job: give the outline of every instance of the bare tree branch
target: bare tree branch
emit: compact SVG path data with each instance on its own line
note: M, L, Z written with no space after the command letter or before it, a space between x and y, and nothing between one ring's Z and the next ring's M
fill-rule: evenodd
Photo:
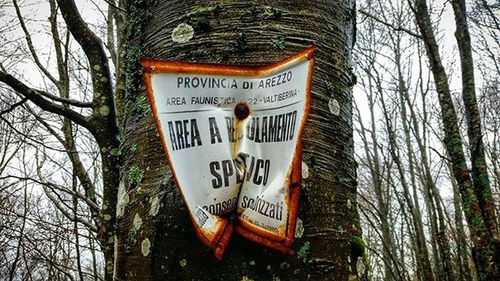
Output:
M66 98L61 97L47 93L48 92L39 91L40 94L55 101L78 107L87 108L93 107L92 106L92 102L84 102L72 99Z
M29 99L25 97L26 98L24 98L20 101L11 105L10 107L4 110L0 111L0 116L10 112L12 111L19 106L20 106L26 102Z
M34 89L29 87L11 75L4 72L0 70L0 81L8 85L14 90L31 101L44 110L57 114L64 116L71 120L77 124L82 126L92 131L92 127L91 127L89 122L89 118L84 116L79 113L72 110L61 105L56 104L44 98L44 97L54 97L61 100L68 101L68 99L65 99L54 96L39 90Z
M16 179L20 181L31 181L38 184L43 185L47 187L53 188L57 190L68 194L77 197L86 203L91 210L93 210L97 211L100 209L95 202L91 201L86 195L79 193L81 192L76 192L68 188L61 185L49 182L44 180L42 181L29 177L22 177L10 175L7 176L1 177L0 176L0 180L4 180L7 179L12 178ZM95 226L93 226L93 230L97 231L96 230ZM90 222L86 223L90 224Z
M364 15L376 21L377 22L389 27L396 31L402 31L408 34L417 38L422 39L422 36L408 29L401 27L395 26L392 24L380 19L377 17L363 10L358 10L359 13Z
M66 148L66 152L68 155L73 165L74 172L76 173L84 190L88 200L96 204L96 198L95 191L96 189L89 176L80 158L79 153L76 149L76 147L73 149L69 147L67 142L60 136L57 133L47 122L34 113L31 107L26 106L27 110L55 137ZM92 214L95 219L98 215L98 209L92 210Z
M82 217L77 216L70 211L63 201L54 196L58 196L60 199L60 194L53 191L54 190L48 190L58 186L58 189L67 190L67 188L56 185L49 182L45 179L42 173L41 168L45 159L46 155L44 155L40 161L37 155L37 174L40 179L40 183L46 195L58 210L72 222L77 221L81 223L87 227L92 231L97 232L97 227L93 224ZM90 202L89 202L89 207L94 208L99 208ZM71 194L74 193L70 190L68 190L67 193Z
M20 23L22 29L25 35L26 40L30 51L36 64L41 71L56 85L58 85L59 81L42 65L39 59L31 39L31 36L26 26L19 7L17 0L13 0L13 4L15 8L18 19Z
M94 102L96 107L105 104L112 110L114 110L114 102L113 91L111 83L111 78L107 56L101 40L95 33L90 30L87 24L83 21L73 0L58 0L59 8L61 11L68 28L73 36L83 49L89 61L91 74L94 90Z

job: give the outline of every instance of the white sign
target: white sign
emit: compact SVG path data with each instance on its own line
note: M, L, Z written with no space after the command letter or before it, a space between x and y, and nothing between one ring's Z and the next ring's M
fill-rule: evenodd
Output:
M257 67L228 66L143 60L145 82L164 148L176 182L182 193L198 235L203 242L216 250L216 256L221 257L235 226L238 233L261 244L286 252L292 252L290 245L293 240L300 186L300 138L307 116L310 100L310 87L314 46L277 64Z

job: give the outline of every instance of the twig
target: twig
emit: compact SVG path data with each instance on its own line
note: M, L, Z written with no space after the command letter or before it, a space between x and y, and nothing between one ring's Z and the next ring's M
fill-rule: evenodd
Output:
M408 29L401 27L397 27L390 23L386 22L367 12L362 10L358 10L359 13L364 15L376 21L377 22L389 27L396 31L401 31L405 32L410 35L420 39L422 39L422 36Z

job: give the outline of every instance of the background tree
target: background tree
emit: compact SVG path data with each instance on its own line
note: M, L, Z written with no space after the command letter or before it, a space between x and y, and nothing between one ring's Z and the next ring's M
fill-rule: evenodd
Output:
M482 72L479 80L491 81L491 77L499 77L492 59L499 55L494 38L489 37L498 33L494 30L496 18L491 16L496 6L485 2L477 3L478 8L472 12L473 17L483 19L475 28L476 34L467 40L478 46L473 53L480 58L477 63L456 64L460 57L451 51L456 40L448 37L445 21L452 21L465 15L455 15L453 6L438 1L429 3L427 19L435 38L434 51L446 53L439 66L447 77L436 84L432 74L435 69L435 57L425 57L428 40L422 29L415 24L414 2L368 1L360 3L359 13L358 40L355 50L355 59L359 83L355 91L358 110L355 124L360 137L360 149L357 155L361 165L359 171L362 184L360 189L362 222L371 234L367 239L369 260L378 268L385 268L384 272L371 272L373 279L403 279L431 280L432 276L438 280L470 280L476 278L476 270L471 264L471 241L477 241L477 234L467 230L471 222L464 223L464 212L471 203L462 201L463 183L457 182L453 166L460 162L447 155L446 150L449 146L449 134L438 129L450 125L451 119L443 116L438 100L443 98L443 86L448 85L448 101L444 107L457 109L454 144L466 143L471 150L463 154L463 159L468 162L478 145L470 145L467 135L467 128L474 125L467 121L466 103L461 98L464 89L466 95L484 87L470 86L456 86L463 78L469 85L471 80L470 72L474 69L490 69ZM491 197L483 207L493 214L498 198L495 180L489 176L494 175L495 158L491 159L487 155L481 165L484 176L491 178ZM492 141L496 134L491 129L480 134L487 151L497 146ZM499 114L489 115L486 110L484 115L475 115L485 127L492 128ZM486 264L490 269L496 267L494 251L473 251L481 256L489 255ZM394 239L387 239L383 232L385 222L394 233L401 233ZM486 244L495 249L495 237L484 230ZM476 213L482 217L481 202L477 201L473 205ZM495 104L496 94L490 94L488 100L487 104ZM478 266L480 278L491 278L484 275ZM459 75L465 67L469 74ZM484 175L484 166L492 172ZM463 26L458 25L458 33L463 32ZM492 225L496 224L497 219L492 219ZM395 260L406 266L398 266ZM489 190L483 186L479 190ZM494 270L488 272L494 276Z
M1 92L11 107L4 111L5 115L13 115L12 119L1 118L8 127L26 140L17 153L24 157L15 159L24 165L23 169L10 168L2 172L2 180L8 181L9 187L19 187L21 183L25 192L22 214L6 208L6 216L19 216L22 220L21 232L17 234L19 242L15 255L7 251L6 260L10 267L9 278L15 278L23 267L32 279L47 272L56 279L69 279L101 278L100 251L104 254L106 274L105 279L111 280L113 271L116 194L119 176L118 163L119 155L118 126L115 110L115 96L121 91L112 88L114 80L110 72L111 62L119 64L120 59L116 53L120 42L114 43L115 32L109 29L108 50L97 35L82 19L73 1L49 1L44 8L50 13L46 25L33 25L31 19L23 14L23 8L14 0L11 6L18 28L22 35L21 42L14 40L6 42L0 68L0 80L7 90ZM40 73L45 85L29 85L33 80L23 76L16 63L23 62L28 58ZM119 8L111 1L108 14L109 26L120 26ZM15 23L2 31L3 38L16 38ZM41 256L42 264L32 264L32 253ZM32 129L20 131L17 126L19 122ZM17 110L22 110L24 119L16 118ZM41 47L40 39L50 44ZM91 262L81 265L90 256ZM34 208L40 208L42 212L37 213ZM26 253L25 249L30 249L31 253ZM41 243L44 236L46 244ZM40 231L45 227L47 232ZM13 146L6 146L8 150Z
M439 48L436 41L427 6L426 1L416 0L414 10L416 21L422 35L431 67L440 103L444 134L444 142L447 152L451 159L453 172L461 193L463 208L472 238L473 244L473 254L478 273L479 280L491 280L500 278L500 266L497 261L500 254L500 244L498 234L498 225L485 157L481 124L475 91L474 66L472 57L471 42L467 20L465 1L452 1L456 24L456 35L460 54L462 81L462 95L467 121L467 128L471 161L471 170L469 170L463 150L463 144L460 134L456 111L453 102L447 76L441 60Z

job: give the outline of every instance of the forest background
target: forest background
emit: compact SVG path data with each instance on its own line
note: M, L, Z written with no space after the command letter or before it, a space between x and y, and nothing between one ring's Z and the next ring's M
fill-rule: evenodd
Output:
M369 280L486 280L498 273L498 257L500 194L500 2L496 0L456 1L419 1L361 0L356 3L356 22L355 43L350 60L356 79L353 89L354 101L352 113L357 174L357 201L348 201L347 206L357 204L363 235L356 242L364 248L363 261L356 263L356 270ZM97 84L93 73L99 71L70 32L56 1L1 1L0 6L0 115L0 280L105 280L107 274L114 236L102 236L108 217L105 192L106 174L103 170L102 144L115 141L103 138L96 141L95 132L86 129L87 120L83 117L96 109L92 99ZM88 27L102 42L111 73L110 81L118 99L126 84L122 45L126 25L125 6L119 1L77 1L78 9ZM23 93L22 85L26 85L57 106L48 110L36 97ZM141 182L145 171L131 165L125 176L132 182ZM456 31L465 18L470 36L471 61L467 62L467 35ZM287 48L287 37L272 38L269 48L280 50ZM149 105L143 96L133 101L140 114L149 114ZM328 109L336 116L341 110L338 98L332 94L328 101ZM307 265L308 243L297 244L299 261ZM110 109L103 99L97 109L105 117ZM310 161L304 163L304 177L316 167ZM469 187L462 176L466 172L472 174ZM461 146L463 160L453 149L452 145ZM470 97L472 92L476 103L476 116ZM116 210L118 217L124 208L118 203ZM117 127L117 136L125 137ZM346 231L340 226L335 232Z

